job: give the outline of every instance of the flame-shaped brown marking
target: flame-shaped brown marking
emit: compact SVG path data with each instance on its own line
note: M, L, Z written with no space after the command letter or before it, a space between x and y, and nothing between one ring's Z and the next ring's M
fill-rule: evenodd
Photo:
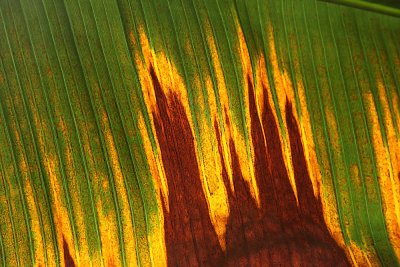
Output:
M169 194L168 199L170 208L168 213L163 202L164 216L164 224L168 262L169 266L206 266L218 264L223 257L222 250L218 242L218 238L210 219L206 199L203 193L195 151L194 139L184 108L175 94L170 94L168 102L152 66L150 72L155 92L157 102L158 114L153 113L156 132L159 142L168 185Z
M64 265L67 267L74 267L76 266L74 261L69 251L68 245L64 237L63 238L63 245L64 261Z
M253 85L248 77L251 130L255 159L255 174L261 202L259 208L254 200L241 172L239 159L232 140L229 145L232 162L234 192L230 186L227 171L224 165L222 171L223 180L227 189L230 212L226 232L226 252L223 252L210 219L206 198L202 188L199 169L196 158L194 140L184 109L177 96L172 93L167 100L152 66L150 70L156 97L158 113L153 113L156 132L159 141L169 189L169 213L163 202L165 235L168 261L169 266L293 266L349 266L346 255L330 235L323 218L321 202L314 196L297 124L293 115L291 103L286 102L286 122L288 130L295 178L298 190L299 206L297 203L284 162L277 124L266 94L264 94L264 109L261 119L257 112ZM218 147L222 163L222 148L219 129L216 122L214 126L217 135Z

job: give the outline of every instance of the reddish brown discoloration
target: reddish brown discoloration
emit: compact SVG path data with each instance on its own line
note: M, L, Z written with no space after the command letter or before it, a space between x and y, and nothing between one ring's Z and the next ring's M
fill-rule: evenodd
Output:
M167 100L153 69L149 69L157 99L158 115L154 113L156 133L159 141L169 189L169 213L163 203L165 218L164 223L168 262L169 266L219 266L223 265L236 266L349 266L346 256L330 235L323 218L321 203L314 196L298 128L292 112L291 104L287 101L286 106L286 118L299 201L298 205L288 177L282 153L277 124L265 93L264 101L264 110L261 118L257 112L253 87L249 78L249 104L251 120L251 137L253 141L255 160L255 174L260 196L260 207L257 206L241 173L239 160L232 139L229 144L232 161L234 192L230 186L226 169L223 165L222 176L227 189L230 212L226 234L226 253L222 250L210 219L207 203L202 187L195 152L194 139L182 105L173 93ZM222 160L222 148L218 126L215 122L219 152Z
M64 261L64 265L67 267L74 267L76 266L72 257L69 251L68 245L63 236L63 245Z

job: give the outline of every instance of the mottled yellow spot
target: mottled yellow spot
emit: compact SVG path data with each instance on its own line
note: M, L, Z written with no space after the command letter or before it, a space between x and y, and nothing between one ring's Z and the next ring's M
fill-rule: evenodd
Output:
M14 232L14 230L11 226L11 211L8 205L12 203L9 202L13 202L14 197L13 190L10 185L9 179L15 175L16 175L16 171L13 166L14 165L5 166L3 158L4 154L0 154L0 161L4 170L0 170L0 182L2 185L0 197L0 201L1 205L5 208L1 218L3 224L8 226L1 229L2 231L2 239L4 247L9 248L9 257L6 259L10 266L18 266L16 255L17 257L17 252L14 246L14 234L21 234ZM7 187L9 191L9 199L5 193ZM4 125L0 117L0 126ZM1 132L1 136L6 133ZM12 219L16 219L16 217Z
M361 180L358 166L355 164L353 164L350 168L350 172L351 178L354 183L356 187L360 188L362 187L362 183Z
M49 180L50 191L52 203L51 207L52 209L57 238L57 244L60 256L63 260L63 237L68 246L71 254L77 264L89 265L91 262L86 238L83 234L79 241L79 247L80 251L78 252L74 242L69 214L64 202L67 192L63 189L62 178L60 172L61 167L53 146L48 147L46 141L51 135L50 126L44 123L35 106L33 96L30 100L32 107L33 127L39 129L37 138L38 142L38 149L42 159L45 173ZM75 214L83 214L83 212L77 191L73 189L77 187L72 182L69 192ZM66 156L66 168L73 169L71 149L67 141L67 148L65 152ZM74 216L77 229L82 229L83 233L85 230L85 223L82 216ZM47 244L48 256L51 260L55 256L50 244ZM65 133L66 129L62 119L57 126L60 127L61 131ZM60 111L56 106L56 113Z
M17 146L14 148L18 151L17 155L22 155L18 161L18 170L21 175L25 197L30 216L31 231L33 232L33 240L36 248L34 253L35 261L36 266L44 264L44 245L42 241L44 237L42 235L41 228L40 230L39 212L36 205L39 205L39 203L35 203L34 193L30 180L29 175L30 171L24 156L22 150L23 145L18 131L17 130L14 122L13 124L14 136L16 139Z
M148 235L149 247L152 259L152 266L167 266L167 261L166 248L164 240L164 219L163 214L161 211L158 213L152 213L148 214L148 218L149 224L153 226L149 232L148 230Z
M160 154L155 152L151 144L149 134L145 126L144 118L140 115L138 121L139 129L143 142L146 155L149 166L152 179L153 179L156 191L158 206L161 207L163 202L166 206L167 211L169 211L168 192L168 187L166 179L165 172L162 161L160 159ZM149 233L149 244L154 266L165 266L167 261L166 258L166 254L164 226L164 217L161 208L159 214L148 214L149 224L154 226ZM157 148L159 152L160 150L157 141Z
M392 93L391 92L391 97L393 105L393 112L396 119L397 124L393 126L396 127L398 132L400 132L400 101L396 91L394 89Z
M116 218L114 217L114 213L104 214L103 210L103 206L101 201L96 202L96 207L98 214L99 228L102 246L103 256L105 262L105 266L118 266L120 262L120 249L118 235L118 230L116 222ZM95 177L95 180L102 180L98 177ZM127 256L130 258L130 255Z
M134 34L133 31L130 31L129 34L129 39L131 43L133 46L134 47L138 46L137 45L136 39Z
M35 245L35 264L40 265L44 265L44 254L42 238L43 238L40 228L39 219L39 215L35 205L35 200L33 196L34 193L31 185L27 177L28 169L26 168L25 162L20 164L20 169L24 180L24 191L29 211L31 223L31 229L30 229L33 233L33 237ZM21 165L25 165L25 166L21 166Z
M90 261L87 245L87 241L84 239L78 242L83 245L78 253L75 251L75 247L73 241L73 237L71 231L71 227L69 219L67 210L63 203L63 199L64 193L61 185L56 173L56 167L55 158L49 155L44 165L48 176L50 184L50 188L52 192L53 206L52 205L54 219L57 233L57 244L59 249L60 255L62 259L64 258L63 245L63 235L65 240L68 245L71 254L78 265L83 264L90 264L91 260ZM81 219L77 218L76 223L78 227L83 227L80 229L84 229L85 222ZM80 209L83 214L83 212L77 204L76 210Z
M253 73L250 56L249 53L247 45L242 29L238 20L236 18L235 22L237 30L239 42L239 45L238 50L241 60L244 81L246 81L248 75L252 79L253 79L252 75Z
M306 158L307 166L311 181L313 186L314 194L317 198L319 196L320 186L322 182L321 173L320 167L318 161L316 154L315 147L310 119L310 115L308 110L307 103L304 86L301 78L297 76L297 87L300 105L301 115L299 118L302 142L303 143L305 158Z
M149 134L146 128L144 119L142 115L139 115L138 120L139 131L140 131L144 146L145 151L151 174L155 183L157 195L163 198L166 205L167 210L169 210L169 206L168 199L164 196L168 196L168 186L162 161L160 158L160 149L158 141L156 139L156 143L157 153L153 148L150 139ZM160 189L162 193L160 196ZM152 132L155 132L154 128Z
M346 255L347 253L349 259L354 266L366 267L367 266L371 267L374 266L380 266L379 257L378 259L377 255L369 252L364 249L362 249L354 243L350 241L346 248Z
M117 266L120 261L120 249L118 237L118 230L114 211L105 214L102 199L101 197L95 197L94 200L98 218L99 227L99 231L102 247L102 255L105 266ZM100 169L96 167L94 155L89 143L88 131L85 129L81 134L83 150L90 177L93 182L93 189L94 194L99 194L101 191L106 192L110 190L110 184L109 179L102 174ZM68 174L71 178L73 174L73 169L68 169ZM67 155L68 160L72 165L71 159L71 155ZM94 267L100 259L96 259L97 262L92 262ZM68 133L64 130L62 130L64 134ZM60 125L61 129L65 128ZM111 199L107 200L111 202Z
M133 224L131 217L127 192L128 189L125 186L124 181L125 177L123 175L120 164L117 149L115 145L114 138L111 131L107 115L103 109L101 116L101 126L105 141L107 150L107 154L110 161L111 168L114 180L115 186L116 191L119 198L119 204L121 211L122 220L125 222L122 226L123 231L124 235L125 253L130 256L126 258L128 265L135 266L137 265L136 251Z
M80 266L92 264L92 260L89 253L88 241L85 234L80 234L78 242L79 252L75 246L73 236L71 230L71 222L69 221L68 210L62 202L62 199L66 197L65 193L62 188L61 177L57 177L54 167L55 167L55 158L53 155L53 162L47 162L46 169L49 174L53 195L56 200L54 207L56 216L55 220L59 230L58 243L61 252L63 253L63 245L62 234L68 245L69 250L77 265ZM66 145L63 154L65 161L65 168L66 176L69 177L69 196L72 202L75 227L76 231L81 233L85 233L86 229L84 218L84 216L82 216L85 212L79 200L80 198L78 192L78 185L76 179L71 179L72 177L76 177L76 170L73 163L73 155L70 140L70 133L62 119L57 122L57 128L62 134L66 141Z
M335 195L334 186L333 184L326 183L321 189L321 198L323 209L324 218L328 227L328 228L338 244L344 247L343 235L344 234L350 235L350 225L354 225L354 222L352 218L352 214L344 214L344 225L343 234L339 223L337 202L336 197L340 198L343 206L349 207L351 203L350 195L344 191L337 196ZM340 158L341 152L341 147L339 141L339 136L336 118L332 112L328 109L325 110L325 115L329 132L330 145L333 149L333 153L334 161L340 163L335 166L337 173L343 173L345 172L342 159ZM324 164L329 167L325 171L328 177L332 177L332 172L328 169L334 167L328 162ZM343 248L350 254L351 250L348 246ZM329 156L325 154L327 158Z
M371 93L365 95L366 100L369 105L369 119L371 120L372 128L371 135L377 167L384 211L389 237L396 254L400 257L400 205L399 201L400 195L400 182L398 176L400 165L399 151L400 151L399 141L395 135L387 100L382 83L378 82L379 95L379 99L383 108L384 114L384 125L385 129L381 129L376 108L373 97ZM386 130L387 143L383 142L382 130Z

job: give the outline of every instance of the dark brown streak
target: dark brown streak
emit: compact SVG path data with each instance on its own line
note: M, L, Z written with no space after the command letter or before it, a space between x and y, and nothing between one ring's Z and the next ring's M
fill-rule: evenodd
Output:
M63 245L64 261L64 265L67 267L74 267L76 266L72 257L69 251L68 245L64 237L63 238Z

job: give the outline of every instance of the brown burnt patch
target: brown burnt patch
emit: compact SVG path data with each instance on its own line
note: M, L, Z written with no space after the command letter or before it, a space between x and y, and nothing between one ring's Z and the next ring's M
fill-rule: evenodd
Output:
M225 264L232 266L344 266L350 265L343 250L337 244L331 236L324 221L321 202L314 196L312 184L309 175L297 124L293 114L290 102L286 101L286 119L292 155L292 161L298 196L298 205L295 197L284 162L279 136L278 127L268 100L268 94L264 94L263 104L264 110L260 117L257 112L254 89L249 77L248 81L249 104L251 124L251 131L255 160L255 174L260 196L260 207L258 208L255 203L240 171L238 158L232 142L230 146L232 158L232 166L235 192L228 192L230 212L226 235L227 249ZM226 184L228 183L226 169L222 174Z
M331 236L324 221L321 203L314 195L297 124L293 115L291 103L286 100L286 121L292 154L292 160L298 196L298 204L290 183L282 152L278 128L266 92L263 101L264 110L260 117L257 111L253 86L248 77L251 130L255 160L255 175L260 197L260 206L257 205L241 172L239 159L232 140L229 144L232 162L234 192L231 188L226 167L223 164L222 175L227 191L230 212L226 230L226 252L222 250L215 231L211 222L206 198L203 192L195 151L195 141L183 106L176 95L172 93L167 99L152 66L150 72L155 92L158 112L153 112L155 128L159 142L169 190L169 212L163 202L165 235L168 262L170 266L350 266L345 254ZM222 164L222 147L218 125L214 123L217 135L218 147Z

